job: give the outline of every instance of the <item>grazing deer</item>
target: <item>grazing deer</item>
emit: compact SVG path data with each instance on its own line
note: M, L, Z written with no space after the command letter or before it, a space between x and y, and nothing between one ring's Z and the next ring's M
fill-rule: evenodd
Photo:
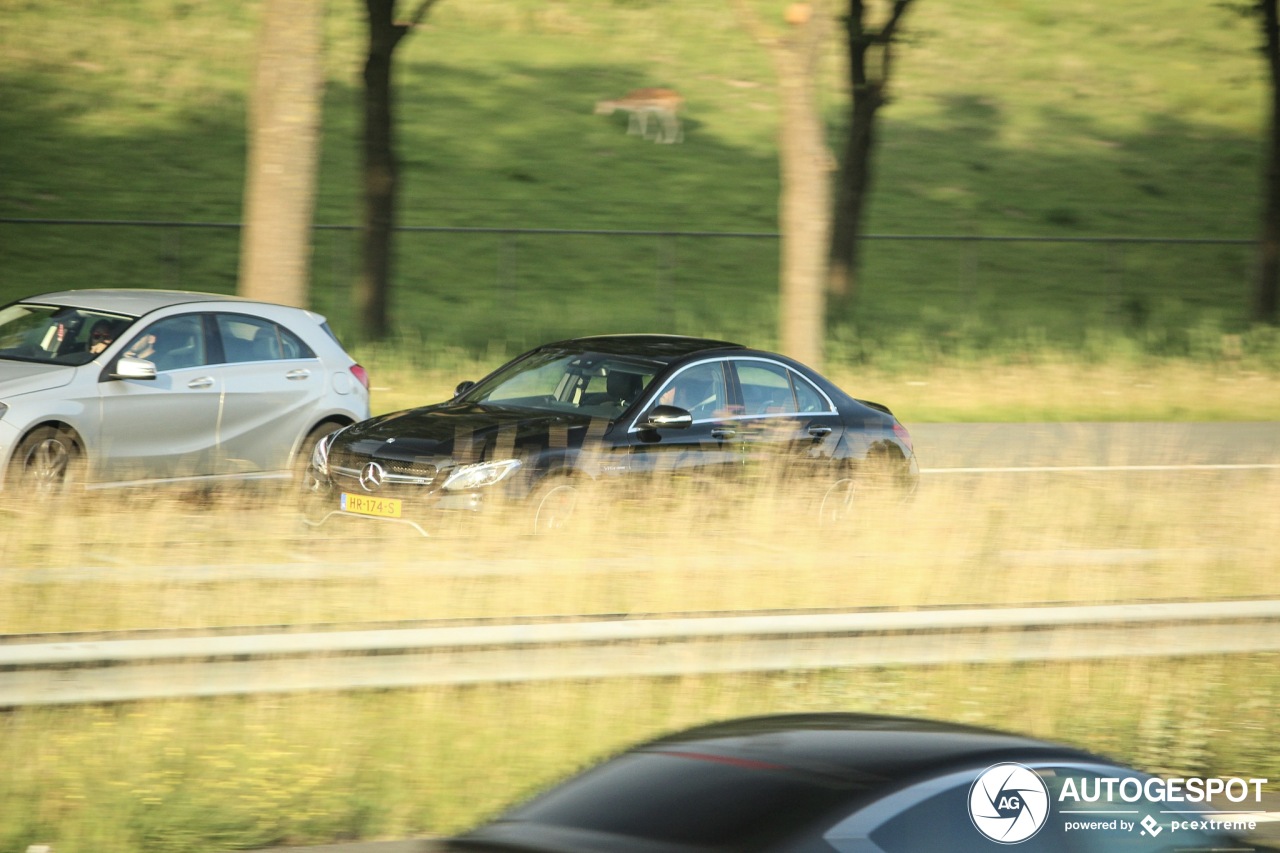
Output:
M652 139L658 143L676 143L682 141L683 133L677 113L683 102L683 98L673 90L661 88L644 88L631 91L621 98L596 102L595 114L609 115L618 110L629 112L628 134L637 134L646 139L650 138L650 118L656 119Z

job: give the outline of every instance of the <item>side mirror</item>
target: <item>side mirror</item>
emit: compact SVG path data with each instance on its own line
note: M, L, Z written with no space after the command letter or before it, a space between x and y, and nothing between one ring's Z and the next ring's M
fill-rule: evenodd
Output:
M122 356L117 362L113 371L109 374L112 379L152 380L156 379L156 367L154 363L144 359Z
M464 380L457 385L455 389L455 397L460 396L476 385L476 382L469 380Z
M693 417L689 411L672 405L659 405L654 408L644 415L638 424L638 428L642 430L671 429L682 429L687 428L693 423Z

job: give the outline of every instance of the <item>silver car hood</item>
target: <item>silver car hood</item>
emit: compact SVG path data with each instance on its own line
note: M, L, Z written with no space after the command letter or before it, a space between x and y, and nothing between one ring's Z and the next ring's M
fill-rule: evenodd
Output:
M5 359L0 359L0 400L8 397L65 386L70 382L75 375L77 367L65 365L50 365Z

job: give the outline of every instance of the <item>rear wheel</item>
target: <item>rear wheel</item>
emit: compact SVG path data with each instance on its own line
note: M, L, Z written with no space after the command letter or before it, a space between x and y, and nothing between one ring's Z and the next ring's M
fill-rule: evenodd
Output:
M552 535L567 530L571 525L576 514L578 514L581 491L576 481L568 477L555 477L544 482L536 488L530 498L532 531L536 535Z
M32 431L20 442L12 460L6 490L21 499L50 500L64 496L83 479L84 458L77 436L65 428L45 426Z
M818 523L820 527L834 527L844 524L854 517L857 503L858 484L853 477L844 476L827 486L819 501L818 510Z

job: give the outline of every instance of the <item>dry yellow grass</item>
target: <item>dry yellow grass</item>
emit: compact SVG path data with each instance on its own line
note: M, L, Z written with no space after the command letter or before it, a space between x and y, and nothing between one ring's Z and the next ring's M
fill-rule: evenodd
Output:
M1260 508L1280 505L1280 473L1264 470L925 477L918 495L907 503L870 499L850 523L836 529L816 527L808 494L672 493L608 504L568 535L539 540L514 533L511 524L482 521L444 537L426 540L387 524L354 522L308 531L289 508L253 495L223 496L212 503L155 496L109 497L116 504L51 515L12 512L0 517L0 560L8 567L0 581L0 633L538 616L569 614L634 614L774 609L1013 605L1033 603L1273 595L1280 518Z
M251 493L215 497L99 494L61 513L12 506L0 515L0 633L335 623L370 621L829 608L972 606L1275 595L1280 533L1280 473L1271 470L933 476L908 505L869 503L846 529L816 529L794 495L674 494L615 506L569 537L534 540L483 524L462 534L427 541L375 524L327 528L319 536L302 529L287 503ZM942 718L1002 727L1075 742L1162 772L1280 777L1275 749L1280 682L1274 654L1182 660L1144 659L1046 664L948 666L551 683L13 710L0 729L0 850L50 842L59 853L206 850L453 831L584 763L661 730L743 714L823 710L856 710ZM939 370L920 380L872 376L845 384L912 417L934 404L960 418L973 393L993 387L1029 421L1073 399L1086 368L1016 366L985 376ZM1252 417L1272 417L1275 377L1221 376L1199 369L1147 377L1152 411L1169 408L1183 392ZM382 375L379 408L392 408L393 395L430 401L472 370L447 376ZM1135 379L1123 369L1104 368L1110 388Z

